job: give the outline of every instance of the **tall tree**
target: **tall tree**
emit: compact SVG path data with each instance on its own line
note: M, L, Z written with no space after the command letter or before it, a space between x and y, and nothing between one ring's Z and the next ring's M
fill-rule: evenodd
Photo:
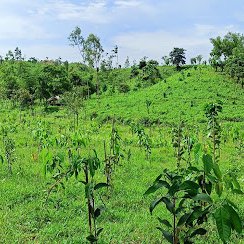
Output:
M74 30L71 33L68 38L69 42L70 40L70 45L74 47L77 47L82 58L82 61L85 62L85 51L84 53L85 47L85 40L83 36L81 34L81 30L77 25Z
M97 94L99 94L99 87L98 74L100 61L102 57L102 53L104 52L103 48L100 42L100 38L93 34L89 34L89 35L85 41L84 46L85 59L91 68L92 67L96 69L96 76L97 90Z
M185 64L186 63L185 60L186 59L185 56L185 52L186 50L182 48L175 48L170 52L169 57L170 55L170 59L173 65L176 65L177 70L180 70L180 66Z
M115 55L116 59L116 66L118 69L118 46L116 45L112 51Z

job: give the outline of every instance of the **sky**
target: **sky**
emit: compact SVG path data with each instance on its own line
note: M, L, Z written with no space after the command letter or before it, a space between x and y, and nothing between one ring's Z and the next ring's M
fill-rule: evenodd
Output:
M78 50L69 45L68 36L77 25L81 28L84 38L92 33L98 36L105 51L110 53L116 44L119 49L119 63L123 65L127 56L132 64L133 60L137 62L145 56L162 62L162 56L168 55L174 47L185 48L187 60L200 54L207 60L212 47L209 38L226 35L228 31L244 33L244 0L128 0L49 0L0 0L0 55L4 57L8 51L19 47L26 58L35 57L39 59L56 59L60 57L64 60L77 61L81 60Z

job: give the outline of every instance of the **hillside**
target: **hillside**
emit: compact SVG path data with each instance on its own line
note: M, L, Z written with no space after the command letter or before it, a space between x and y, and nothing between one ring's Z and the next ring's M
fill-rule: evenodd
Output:
M90 114L95 113L99 120L105 120L114 116L125 122L136 120L146 123L160 123L164 124L177 122L180 118L190 123L200 123L205 121L204 108L207 103L221 101L223 102L223 112L220 118L225 121L229 121L244 122L244 90L225 75L215 72L210 66L201 66L196 69L192 68L176 73L164 80L152 86L135 91L130 91L129 93L113 95L102 95L99 99L94 98L86 103L86 108ZM151 102L148 114L147 105L147 101Z

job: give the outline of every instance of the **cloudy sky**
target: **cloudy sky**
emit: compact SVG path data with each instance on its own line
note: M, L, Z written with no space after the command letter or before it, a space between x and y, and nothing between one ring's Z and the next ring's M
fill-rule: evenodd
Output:
M100 37L104 49L108 52L117 44L119 48L120 63L124 64L125 57L129 55L130 61L139 60L144 56L161 61L161 57L168 54L174 47L182 47L186 49L188 58L201 53L206 60L211 49L209 38L225 34L229 31L244 33L244 0L238 0L122 0L10 0L0 0L0 55L5 56L8 50L13 50L18 46L26 57L36 57L41 60L47 57L54 59L61 57L63 60L76 61L80 60L77 50L70 46L67 38L76 25L81 28L84 38L90 33L94 33Z

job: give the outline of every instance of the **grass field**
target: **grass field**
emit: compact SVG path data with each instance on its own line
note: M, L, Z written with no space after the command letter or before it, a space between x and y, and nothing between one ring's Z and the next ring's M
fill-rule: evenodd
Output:
M80 146L80 153L85 156L92 154L92 150L96 149L98 156L102 163L95 180L105 182L104 169L104 140L108 148L113 118L116 120L115 125L121 138L120 145L124 155L113 174L113 187L109 198L106 190L101 189L96 197L98 205L105 204L105 210L98 219L98 225L104 229L97 243L166 243L161 234L156 228L158 225L157 216L169 217L163 205L156 209L151 216L149 209L150 203L158 193L144 197L144 193L160 173L166 168L172 169L176 168L176 161L172 144L172 127L177 125L181 119L185 121L187 130L191 134L195 141L207 145L207 121L204 110L206 104L221 100L223 104L223 112L219 114L222 131L220 166L223 171L234 171L242 187L244 183L243 173L244 169L244 90L224 75L216 72L209 66L200 66L196 69L190 68L178 73L174 72L165 79L152 86L123 94L94 96L90 99L85 101L80 111L79 125L75 133L73 128L74 120L73 113L64 107L50 107L46 109L39 106L32 111L13 108L9 102L1 101L1 110L0 125L2 129L1 135L3 139L4 130L8 130L8 136L14 143L11 155L13 174L8 174L7 161L5 155L5 147L2 138L0 142L0 154L5 161L0 166L0 243L86 243L88 228L86 201L84 193L84 187L81 182L83 175L79 176L77 181L73 176L68 182L64 181L65 189L59 188L46 200L49 184L52 180L52 173L45 174L45 166L48 160L48 155L64 154L65 160L64 165L67 165L68 149L73 150L75 138L78 134L85 142L86 146ZM151 154L147 159L145 148L138 145L138 137L133 133L130 126L132 122L139 123L144 129L150 140ZM196 238L196 243L221 243L213 219L211 218L206 226L208 230L207 235ZM244 209L243 196L228 193L228 197L238 205L240 217L244 219ZM230 243L243 243L243 235L232 234ZM45 145L45 149L40 146L41 142ZM147 101L151 102L147 108Z

